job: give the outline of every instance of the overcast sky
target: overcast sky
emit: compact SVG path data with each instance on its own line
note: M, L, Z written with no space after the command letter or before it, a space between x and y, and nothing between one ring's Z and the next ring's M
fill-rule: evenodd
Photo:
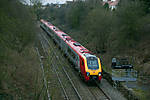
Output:
M56 3L59 4L63 4L67 1L74 1L72 0L40 0L44 6L45 5L48 3L51 4L51 3L56 4ZM25 1L22 3L29 4L30 4L30 0L19 0L21 1Z
M43 4L52 3L57 3L61 4L66 2L67 1L73 1L71 0L42 0L43 2Z

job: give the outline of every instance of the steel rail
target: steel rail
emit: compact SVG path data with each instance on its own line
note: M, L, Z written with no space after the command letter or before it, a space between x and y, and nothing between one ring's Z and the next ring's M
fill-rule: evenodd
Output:
M75 86L72 81L68 74L62 65L63 70L65 73L71 84L73 88L77 94L80 100L82 100L82 99L79 93L75 87ZM54 53L56 57L56 60L57 58L59 62L61 65L60 61L57 56L55 52ZM51 65L55 68L53 64ZM56 72L57 72L57 71L56 70Z
M45 87L47 92L48 100L51 100L50 95L50 93L48 89L47 82L45 76L45 74L43 64L41 58L41 56L37 47L35 48L39 57L41 69L42 69L43 76L44 84Z
M108 96L106 92L105 94L105 91L101 88L99 83L95 80L95 82L97 86L107 98L108 100L112 100L112 99L109 95Z
M95 100L98 100L94 94L91 90L91 88L90 90L88 86L88 91L93 95Z
M65 99L69 100L69 98L66 91L60 78L58 73L55 68L53 64L52 65L54 69L53 69L55 72L58 80L64 93L65 97ZM41 40L42 50L43 48L45 55L47 53L48 56L48 51L44 49L44 47L42 42Z
M62 81L61 81L59 76L58 73L54 67L54 69L54 70L58 78L59 82L60 83L65 95L65 99L69 100L69 98L65 89L62 83ZM53 68L54 66L52 63Z
M78 96L79 99L82 100L82 98L76 88L74 84L69 75L64 67L65 66L60 66L64 69L63 70L65 73L71 84L74 90ZM52 48L49 42L45 36L43 34L43 36L51 48ZM59 62L61 65L60 60L57 56L56 52L54 52L54 55L56 56L56 60L57 58Z

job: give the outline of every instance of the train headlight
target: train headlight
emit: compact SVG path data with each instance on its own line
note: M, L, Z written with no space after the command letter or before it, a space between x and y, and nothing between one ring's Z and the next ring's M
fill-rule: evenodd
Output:
M98 76L101 76L101 72L100 73L99 71Z
M86 74L89 78L90 77L90 73L88 72L86 72Z

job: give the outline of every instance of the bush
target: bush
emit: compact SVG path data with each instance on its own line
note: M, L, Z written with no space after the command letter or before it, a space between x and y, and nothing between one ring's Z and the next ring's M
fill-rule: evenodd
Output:
M1 52L5 52L7 51L3 51L2 48L16 50L19 52L21 52L24 48L24 47L30 43L34 40L34 22L32 20L32 16L27 8L18 2L14 1L5 0L3 3L4 0L2 0L0 4L1 5L6 5L7 3L7 7L3 7L0 11L0 43L3 47L1 48Z
M95 48L96 50L96 52L102 52L100 53L106 52L107 47L107 43L109 35L110 34L112 30L113 16L111 12L109 11L108 11L102 7L98 7L98 8L93 9L88 15L84 21L84 25L83 28L86 33L87 38L86 42L87 41L93 42L91 43L94 44L92 48Z
M116 27L117 29L117 34L116 34L118 38L118 46L121 48L125 49L126 48L130 48L128 47L134 48L136 44L140 39L141 38L141 34L139 30L141 26L141 24L139 22L143 16L145 16L144 10L142 4L138 1L124 1L119 8L120 9L117 9L115 13L116 13L117 21Z

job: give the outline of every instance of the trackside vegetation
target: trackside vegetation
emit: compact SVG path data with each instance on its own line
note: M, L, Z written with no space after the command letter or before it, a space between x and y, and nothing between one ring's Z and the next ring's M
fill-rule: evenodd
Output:
M35 15L32 13L31 8L22 4L17 0L0 0L0 100L36 100L40 99L42 100L41 95L42 85L42 81L40 67L38 61L37 55L33 47L34 47L34 43L36 39L35 37L36 35L36 26L34 20L33 20Z

